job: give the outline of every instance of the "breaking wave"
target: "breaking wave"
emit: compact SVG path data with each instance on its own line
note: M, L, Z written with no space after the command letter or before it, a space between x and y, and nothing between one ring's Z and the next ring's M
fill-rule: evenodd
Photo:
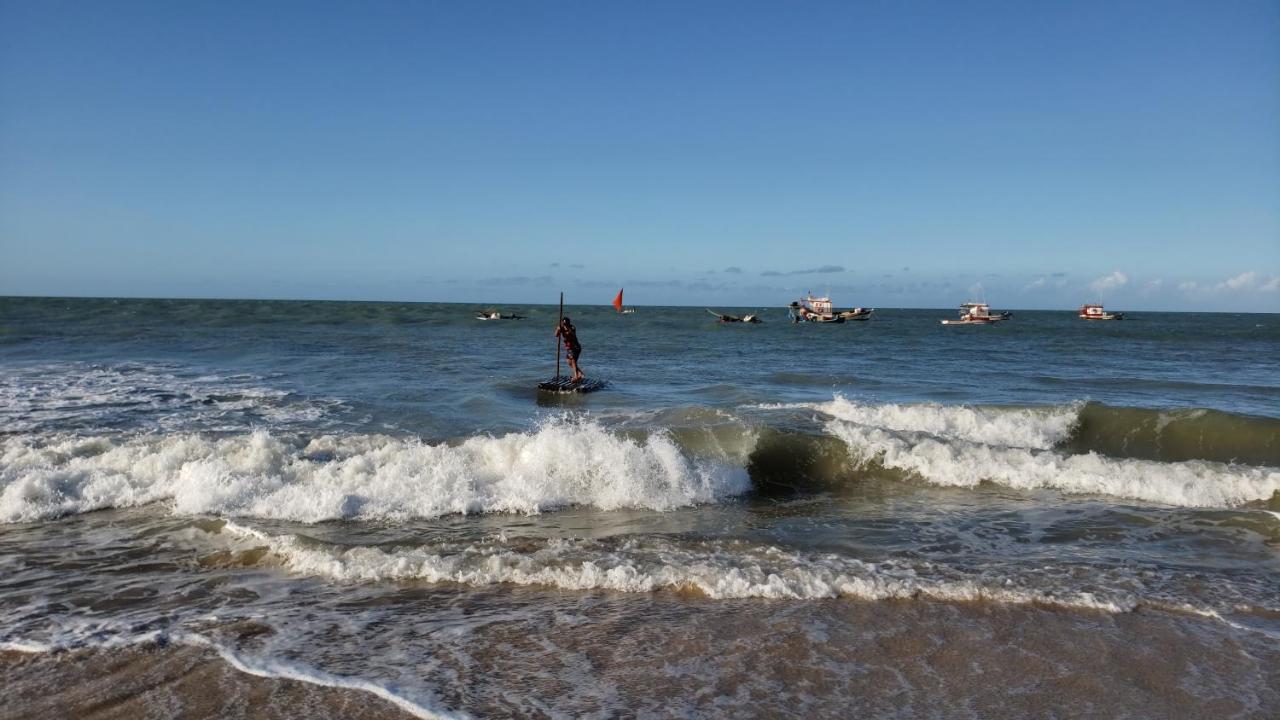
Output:
M812 409L842 421L892 430L924 433L951 440L997 444L1014 447L1048 449L1068 439L1076 425L1083 403L1039 408L1013 408L958 405L871 403L853 401L837 395L831 402L775 406Z
M1108 406L1091 402L1083 406L1071 437L1065 445L1070 449L1082 452L1096 452L1112 456L1165 461L1206 460L1264 466L1280 466L1280 419L1241 415L1200 408L1163 410Z
M1016 489L1051 489L1074 494L1097 494L1187 507L1229 507L1270 499L1280 488L1280 473L1277 469L1235 466L1205 461L1166 463L1142 460L1108 458L1095 453L1068 455L1052 451L978 444L953 443L832 420L827 429L846 443L856 462L875 463L886 468L903 471L934 484L967 487L988 481Z
M838 396L830 402L802 406L827 415L826 431L843 442L855 466L875 465L909 474L934 484L965 487L991 482L1017 489L1052 489L1068 493L1105 495L1172 505L1198 507L1228 507L1270 499L1280 488L1280 470L1204 459L1184 459L1178 462L1160 462L1175 451L1161 449L1165 441L1181 449L1177 457L1195 456L1195 450L1221 450L1234 458L1241 450L1240 443L1228 445L1225 436L1241 427L1264 430L1274 421L1200 411L1158 411L1110 408L1092 403L1044 408L1011 408L857 403ZM1264 461L1276 435L1258 431L1255 443L1243 447ZM1129 419L1121 434L1117 418ZM1140 457L1127 457L1122 454L1132 448ZM1120 457L1103 454L1110 449Z
M1094 402L1077 402L1059 406L1026 407L876 403L860 402L837 395L829 402L763 406L772 409L807 409L845 422L892 431L926 434L940 439L1007 447L1066 450L1079 453L1094 452L1113 457L1168 461L1202 460L1263 466L1280 466L1280 419L1241 415L1200 408L1159 410L1109 406Z
M1047 489L1193 507L1233 507L1272 499L1280 489L1280 458L1274 458L1280 421L1201 410L1153 411L1085 403L1029 408L864 403L838 396L825 403L764 406L765 419L695 409L607 425L596 420L552 419L532 431L430 444L417 438L358 433L313 435L261 431L228 435L186 432L126 436L19 433L0 437L0 522L27 522L107 508L169 502L176 513L285 519L307 522L342 519L398 520L484 512L532 513L573 505L664 510L716 501L757 489L815 490L854 486L860 472L880 468L944 486L970 487L986 481L1017 489ZM815 415L799 424L774 425L768 414L776 409L809 410Z
M192 434L139 437L123 440L108 437L20 436L4 438L0 458L0 522L26 522L106 508L169 502L178 515L212 514L315 522L338 519L401 519L461 513L504 512L531 513L571 505L590 505L604 510L631 507L665 510L743 493L750 487L745 470L688 457L662 432L638 440L610 433L595 423L554 420L531 432L470 438L459 444L428 444L418 440L377 435L325 435L310 439L275 436L263 431L223 438Z

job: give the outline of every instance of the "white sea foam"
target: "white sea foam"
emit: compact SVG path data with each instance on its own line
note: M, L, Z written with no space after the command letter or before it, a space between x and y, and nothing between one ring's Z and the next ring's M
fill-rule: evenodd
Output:
M381 698L408 713L425 720L435 720L454 716L421 700L414 701L386 685L361 678L335 675L298 663L272 658L255 658L232 650L195 633L177 633L173 639L188 645L207 647L213 650L226 662L240 672L260 677L286 679L322 686L366 692Z
M120 623L86 622L64 617L64 623L56 629L57 639L46 642L16 640L0 641L0 650L39 654L71 649L112 649L171 643L209 649L237 671L259 677L290 680L321 686L365 692L381 698L413 716L429 720L465 716L450 713L425 700L411 698L389 686L361 678L333 674L303 664L270 657L257 657L236 651L198 633L184 630L153 630L137 631Z
M696 591L712 599L757 598L805 600L844 597L865 600L925 598L959 602L986 601L1017 604L1038 603L1114 612L1130 611L1138 601L1131 596L1102 598L1088 592L1047 592L1008 586L990 586L967 579L924 578L912 567L889 562L872 563L833 554L812 556L771 547L686 547L658 539L630 540L614 545L591 540L556 539L522 543L519 550L497 541L390 550L374 547L334 548L307 543L292 535L272 536L228 522L224 530L266 547L292 572L347 582L411 581L456 583L474 586L503 584L550 587L568 590L608 590L631 593L649 593L661 590Z
M777 409L810 409L849 423L897 431L923 433L942 438L1001 446L1048 449L1068 439L1077 423L1083 403L1037 408L923 404L869 403L854 401L837 394L830 402L762 406Z
M314 424L343 405L335 399L305 399L279 388L269 387L261 377L246 374L234 375L199 374L182 366L162 364L61 362L0 367L0 424L13 433L89 425L109 427L121 423L157 430L205 429L236 430L260 421L274 426L293 423Z
M876 462L885 467L901 470L938 485L970 487L986 480L1016 489L1049 488L1069 493L1106 495L1185 507L1233 507L1249 502L1270 499L1280 488L1280 471L1274 468L1239 466L1205 461L1165 462L1108 458L1095 453L1069 455L1049 450L946 440L922 433L900 432L834 419L826 425L828 431L845 442L852 456L859 462Z
M533 432L471 438L457 446L376 435L323 436L295 442L261 431L225 439L192 434L137 437L132 439L19 436L6 437L0 446L0 522L30 521L110 507L129 507L169 500L177 513L259 517L315 522L333 519L399 519L461 513L500 512L532 513L575 504L607 509L638 507L666 510L744 493L750 486L744 469L688 458L662 433L641 441L619 436L589 422L552 421Z

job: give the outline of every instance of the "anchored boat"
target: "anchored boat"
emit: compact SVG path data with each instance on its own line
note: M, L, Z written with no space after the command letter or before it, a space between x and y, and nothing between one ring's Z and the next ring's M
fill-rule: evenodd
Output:
M816 297L809 293L804 299L792 302L789 306L789 313L793 322L842 323L849 320L862 321L868 320L875 311L871 308L855 308L843 311L835 311L831 299L827 297Z
M634 308L623 308L623 294L624 288L622 288L617 295L611 304L615 309L616 312L620 314L632 314L635 312Z
M757 324L762 322L757 315L752 314L748 314L741 316L736 316L728 314L719 313L708 308L707 312L715 316L718 322L722 324L738 323Z
M525 317L517 314L503 314L498 311L493 311L488 310L476 312L476 320L514 320L525 319Z
M1079 318L1089 320L1119 320L1124 318L1123 313L1110 313L1106 312L1101 304L1084 304L1079 311Z
M992 315L988 305L984 303L967 302L960 305L959 317L955 319L944 319L939 322L944 325L990 325L1012 317L1012 312L1007 311Z

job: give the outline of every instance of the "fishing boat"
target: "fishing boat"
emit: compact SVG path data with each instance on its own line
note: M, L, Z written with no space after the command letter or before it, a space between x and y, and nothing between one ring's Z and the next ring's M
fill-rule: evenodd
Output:
M475 316L477 320L515 320L524 319L525 316L514 314L507 314L505 315L498 311L479 311Z
M1106 312L1101 304L1085 304L1080 308L1078 318L1089 320L1119 320L1124 318L1123 313L1110 313Z
M758 316L753 314L748 314L741 316L737 316L716 312L708 308L707 312L713 315L717 318L717 322L724 324L737 323L758 324L762 322Z
M967 302L960 305L959 317L955 319L944 319L939 322L944 325L990 325L1012 317L1012 312L1007 311L992 315L987 303Z
M849 320L862 321L869 319L874 312L874 309L860 307L842 311L836 311L830 298L826 296L818 297L809 294L804 298L789 304L789 313L793 322L842 323Z

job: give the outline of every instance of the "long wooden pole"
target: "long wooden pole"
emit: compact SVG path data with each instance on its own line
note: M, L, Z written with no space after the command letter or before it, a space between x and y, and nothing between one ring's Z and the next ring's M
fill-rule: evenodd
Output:
M560 330L563 319L563 293L561 291L559 305L559 316L556 328L556 369L556 379L558 380L561 375L561 344L563 339L561 335Z

